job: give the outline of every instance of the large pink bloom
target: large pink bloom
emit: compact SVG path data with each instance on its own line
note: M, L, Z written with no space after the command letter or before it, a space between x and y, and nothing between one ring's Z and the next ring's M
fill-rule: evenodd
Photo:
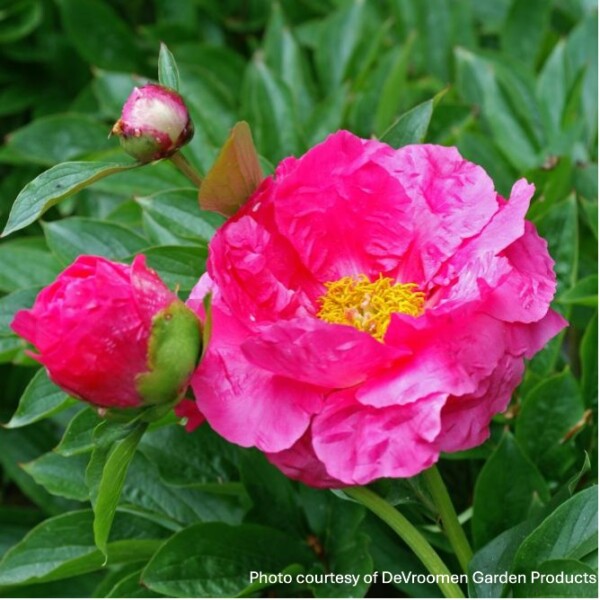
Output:
M81 256L58 277L55 282L41 291L31 309L18 311L12 323L12 328L36 347L39 353L31 355L45 366L51 379L70 394L102 407L124 408L140 406L146 402L139 388L139 377L152 369L149 359L149 345L155 316L175 304L183 305L154 272L146 267L145 257L139 255L130 266L94 256ZM194 362L181 384L186 387Z
M521 180L514 185L508 201L498 195L484 169L463 159L455 149L429 145L407 146L397 151L380 142L363 140L343 131L333 135L299 159L287 158L254 194L246 205L218 231L210 246L208 269L191 296L190 304L199 310L200 300L209 290L213 293L213 333L207 352L192 381L199 408L214 429L235 444L259 447L285 474L314 486L329 487L366 483L380 477L410 477L435 463L440 453L467 449L482 443L488 435L491 416L505 409L523 374L523 364L567 323L548 307L555 291L555 276L546 243L524 219L534 187Z

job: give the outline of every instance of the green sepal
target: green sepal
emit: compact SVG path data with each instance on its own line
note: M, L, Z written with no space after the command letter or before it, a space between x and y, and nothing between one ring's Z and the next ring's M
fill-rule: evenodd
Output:
M136 387L146 406L173 404L180 399L197 364L201 348L201 326L196 314L181 301L175 301L166 308L158 312L153 318L148 350L148 371L137 376Z

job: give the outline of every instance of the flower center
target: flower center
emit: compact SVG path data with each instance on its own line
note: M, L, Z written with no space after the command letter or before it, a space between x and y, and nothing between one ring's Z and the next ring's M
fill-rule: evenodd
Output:
M424 313L425 294L419 291L416 283L401 284L381 275L372 283L364 274L357 277L347 276L335 281L325 283L326 293L318 299L319 309L316 316L326 322L338 324L350 325L361 331L367 332L380 341L383 339L393 313L402 313L417 317Z

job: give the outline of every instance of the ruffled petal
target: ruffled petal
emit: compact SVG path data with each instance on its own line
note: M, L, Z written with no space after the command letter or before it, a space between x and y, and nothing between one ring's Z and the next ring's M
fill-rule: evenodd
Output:
M248 361L240 351L240 346L249 335L249 331L237 320L224 312L215 303L212 310L212 336L206 353L192 379L191 384L200 410L214 429L227 440L245 447L255 446L266 452L277 452L290 447L301 437L308 427L311 416L321 408L324 394L320 388L279 376L258 367Z
M336 389L350 387L362 382L372 374L389 368L400 359L411 352L404 347L388 346L376 341L373 337L350 326L330 324L312 317L306 317L276 323L257 332L242 343L241 348L248 361L272 373L288 377L299 381Z
M526 222L525 227L525 234L505 250L504 255L510 263L512 268L509 274L500 285L495 288L486 300L485 309L489 314L499 319L510 322L532 323L543 318L556 291L556 279L553 269L554 262L547 251L547 242L538 235L533 224Z
M393 318L385 340L390 346L399 343L407 344L414 354L396 368L371 379L361 386L356 395L360 403L376 407L407 405L434 394L463 394L475 391L480 381L490 374L506 351L506 329L503 323L484 314L457 312L437 317L426 314L416 320L397 314Z
M311 434L307 432L290 448L277 453L270 453L266 454L267 459L278 468L287 476L293 479L301 481L310 486L318 488L336 488L343 487L347 484L330 476L327 472L324 465L317 456L313 448L311 440Z
M510 401L512 393L521 380L524 370L523 359L505 355L491 375L480 383L477 390L471 394L450 397L442 410L442 421L441 432L436 441L440 451L447 452L453 452L469 449L479 445L485 441L489 435L489 424L494 415L505 410Z
M389 146L373 140L362 140L346 131L340 131L313 148L308 154L276 171L276 193L275 218L278 229L290 242L304 265L321 282L334 281L344 276L364 274L371 278L397 269L399 262L409 246L412 235L408 213L410 201L399 182L381 163L382 157L392 155L393 151Z
M329 395L325 409L316 416L312 424L313 446L317 456L323 463L330 476L349 485L362 485L380 477L411 477L432 465L438 459L438 452L433 442L439 434L441 424L440 413L447 395L435 395L406 406L396 406L380 409L365 406L356 401L352 390Z

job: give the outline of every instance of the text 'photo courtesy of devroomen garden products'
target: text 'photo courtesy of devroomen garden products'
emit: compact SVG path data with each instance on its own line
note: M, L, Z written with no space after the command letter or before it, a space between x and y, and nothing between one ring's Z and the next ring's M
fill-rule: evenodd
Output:
M0 598L598 598L598 0L0 0Z

